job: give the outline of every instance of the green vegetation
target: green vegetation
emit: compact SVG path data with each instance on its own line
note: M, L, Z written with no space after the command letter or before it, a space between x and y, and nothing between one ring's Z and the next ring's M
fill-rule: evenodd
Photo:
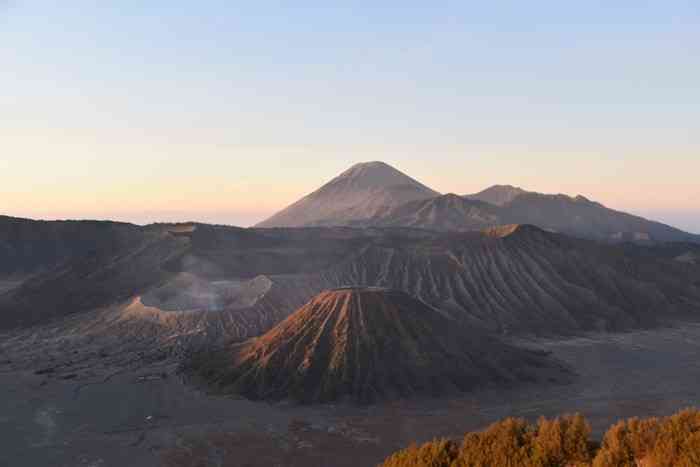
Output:
M550 420L543 418L533 425L522 419L509 418L492 425L482 432L468 433L461 443L449 440L436 440L419 446L413 445L394 454L384 461L381 467L696 467L700 466L700 410L688 409L666 418L634 419L619 422L610 428L599 445L590 439L591 428L582 415L569 415Z

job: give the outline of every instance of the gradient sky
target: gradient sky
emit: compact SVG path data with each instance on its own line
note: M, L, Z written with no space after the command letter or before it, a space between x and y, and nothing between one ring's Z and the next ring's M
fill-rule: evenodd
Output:
M538 191L584 195L608 205L700 232L700 3L696 1L611 1L382 2L342 2L118 1L0 1L0 213L33 218L108 218L143 223L159 220L189 220L248 225L280 209L358 161L384 160L442 192L470 193L496 183L507 183Z

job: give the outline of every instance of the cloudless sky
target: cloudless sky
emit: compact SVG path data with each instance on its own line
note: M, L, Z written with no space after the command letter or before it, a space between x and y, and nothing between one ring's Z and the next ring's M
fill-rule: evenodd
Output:
M700 232L700 3L696 1L506 1L296 2L167 1L0 0L0 213L35 218L109 218L143 223L159 220L190 220L249 225L280 209L358 161L384 160L441 192L471 193L497 183L518 185L531 190L584 195L608 205Z

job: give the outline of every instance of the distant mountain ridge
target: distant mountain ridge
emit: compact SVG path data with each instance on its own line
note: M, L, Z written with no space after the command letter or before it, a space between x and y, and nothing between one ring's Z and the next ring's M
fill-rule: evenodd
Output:
M645 243L676 241L700 243L700 236L657 222L608 208L581 195L574 197L561 194L552 195L528 191L511 185L494 185L478 193L461 196L450 193L443 196L384 163L373 162L355 165L328 184L262 223L258 227L341 226L382 227L408 227L447 231L480 230L498 225L511 224L532 224L548 230L584 238L607 241L630 241Z
M529 192L521 188L510 185L495 185L475 194L463 196L467 199L478 200L498 206L502 206L512 201L517 197L523 194L529 193Z
M466 199L451 193L426 200L417 200L380 213L376 216L365 221L364 225L379 227L411 227L450 231L478 230L502 223L500 212L498 207L483 201Z
M582 196L570 197L566 195L550 195L530 192L519 195L503 206L503 216L510 223L530 223L546 229L580 237L613 241L657 242L682 241L700 242L700 236L692 234L658 222L608 208L599 203L588 199Z

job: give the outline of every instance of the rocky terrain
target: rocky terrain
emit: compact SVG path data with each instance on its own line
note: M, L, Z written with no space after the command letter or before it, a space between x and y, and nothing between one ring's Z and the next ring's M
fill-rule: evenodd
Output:
M698 263L693 260L700 249L694 244L647 246L601 244L552 233L530 226L515 226L478 232L437 232L399 228L373 229L333 228L273 229L245 229L191 224L189 230L163 225L144 227L136 242L78 255L45 273L38 273L23 281L5 277L5 293L0 295L0 327L7 329L48 322L75 314L91 324L92 332L133 334L157 340L211 341L240 340L264 333L323 290L348 285L378 286L401 290L445 312L458 321L492 332L521 335L569 334L589 330L619 330L659 325L670 319L697 314L700 297Z
M181 255L189 246L189 240L168 233L152 232L129 225L126 236L119 233L114 240L108 238L103 246L74 252L52 266L50 261L41 268L33 270L31 275L8 292L0 296L0 328L28 326L71 314L113 305L127 300L170 276L165 267L172 259ZM50 250L55 239L51 239L48 246L41 240L32 240L28 243L30 251ZM92 235L102 239L102 232L96 233L88 223L86 230L77 229L75 241L80 242L80 238ZM25 272L33 264L34 258L27 259ZM40 272L44 268L49 270Z
M116 250L134 245L142 241L145 235L143 229L135 225L108 221L38 221L0 215L0 280L4 277L14 277L25 278L37 273L48 271L65 262L95 251Z
M458 437L466 431L481 429L506 416L521 416L535 422L540 415L551 416L566 412L581 412L592 422L595 439L618 418L668 415L680 409L700 404L698 353L700 349L700 326L685 322L672 327L619 334L599 333L573 338L518 340L512 344L549 352L577 372L571 384L524 384L511 388L490 388L457 396L388 402L365 406L338 404L301 405L261 402L203 393L177 378L177 359L147 346L127 352L124 340L87 339L52 325L0 334L0 428L4 441L0 464L15 467L47 465L59 467L91 466L180 467L219 465L228 467L281 465L286 467L373 466L397 449L439 437Z
M240 465L230 446L249 456L251 465L327 465L337 451L361 455L360 465L369 465L412 440L457 433L511 413L538 415L582 407L600 418L651 413L697 403L697 322L700 310L700 248L696 237L663 225L610 210L584 198L532 193L512 187L497 187L473 196L440 195L382 163L369 163L352 168L266 228L243 228L192 223L140 226L111 222L37 221L0 216L0 377L2 389L0 427L8 444L0 458L12 465L152 465L162 458L165 465ZM209 373L198 373L225 394L208 394L180 379L177 369L193 355L211 355ZM318 410L287 405L282 399L320 403ZM571 385L551 384L566 380L558 361L575 371ZM343 404L352 400L376 404L366 411ZM293 218L310 227L281 227ZM270 456L262 463L254 456L263 449Z
M532 417L582 410L597 427L606 427L615 417L661 415L698 403L697 326L691 323L698 313L699 246L687 242L652 246L602 244L548 232L531 226L496 227L483 232L442 232L405 228L347 228L249 229L189 224L137 227L137 240L103 250L79 251L56 266L36 269L28 276L5 274L0 283L0 333L0 431L6 441L0 461L12 466L167 466L220 465L283 466L375 465L390 453L412 442L460 434L509 415ZM505 345L549 352L576 372L570 384L525 381L511 389L493 385L458 396L379 402L365 409L338 404L302 406L242 400L228 395L207 394L182 381L176 369L190 352L254 337L267 332L323 290L350 284L371 285L403 290L467 327L472 337L498 332ZM619 331L642 327L649 330L627 334L584 335L593 330ZM574 333L577 337L546 337Z
M219 392L240 394L251 399L279 400L290 399L305 403L347 400L363 403L421 395L436 396L525 381L563 382L568 375L564 367L540 354L524 349L517 349L457 322L442 312L400 291L371 287L347 287L322 292L280 324L261 336L219 351L198 353L187 365L187 371Z

